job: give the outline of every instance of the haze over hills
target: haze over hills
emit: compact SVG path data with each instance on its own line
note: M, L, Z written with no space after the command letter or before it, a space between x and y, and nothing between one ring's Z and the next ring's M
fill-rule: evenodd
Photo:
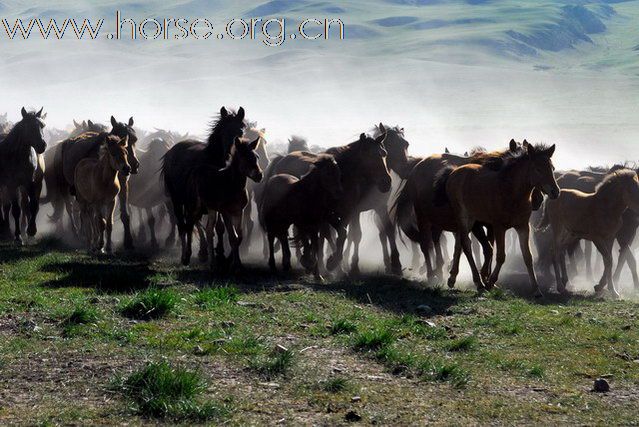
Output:
M639 158L634 142L638 135L636 98L639 93L639 1L425 0L352 0L348 2L304 0L213 2L201 0L173 2L79 2L0 1L0 16L12 22L17 18L105 18L101 40L9 40L1 34L0 84L4 91L0 108L16 119L21 104L46 107L51 125L63 126L75 118L106 120L111 113L126 118L133 114L141 127L171 127L179 131L204 132L210 118L222 104L246 107L251 118L267 128L270 140L282 140L292 133L306 135L313 144L334 145L346 143L380 120L405 127L414 152L422 155L441 151L445 146L460 152L474 145L501 147L511 138L558 143L558 164L569 167ZM289 35L303 18L340 18L345 24L346 40L313 41L287 39L280 47L268 47L256 40L107 40L105 35L113 30L116 10L139 22L147 18L207 17L221 33L224 23L233 18L286 17Z

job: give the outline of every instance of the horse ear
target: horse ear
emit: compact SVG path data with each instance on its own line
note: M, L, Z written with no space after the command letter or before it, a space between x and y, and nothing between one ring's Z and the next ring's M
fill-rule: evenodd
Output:
M111 117L110 121L112 126L115 127L117 124L117 122L115 118L113 117L115 116L111 116Z
M386 129L384 125L380 122L379 126L378 128L380 132L385 133L386 131Z
M385 132L384 131L381 135L376 138L375 139L376 142L381 144L382 143L384 142L387 136L387 133Z
M43 113L45 114L42 114L40 118L44 120L47 117L48 113Z
M23 118L26 118L27 114L27 112L25 108L23 107L22 106L21 113Z
M129 118L128 125L128 126L132 127L134 124L134 120L132 116Z
M222 107L220 111L220 115L223 119L224 118L228 116L228 112L225 107Z
M464 151L464 157L468 157L469 155L470 154L466 151L465 153Z
M43 110L43 107L41 107L41 109L36 113L36 117L41 118Z
M255 150L257 147L260 140L260 137L257 138L257 139L249 144L249 148L252 150Z
M450 154L450 152L448 148L446 146L445 148L445 154Z
M245 117L245 111L243 107L240 107L236 116L237 119L241 121L243 121Z
M361 133L359 140L361 141L365 141L366 139L366 135L365 133Z
M87 123L89 127L93 127L94 125L94 123L90 120L88 120Z
M522 144L524 147L528 147L526 146L530 145L528 141L525 139L524 140Z
M554 154L556 149L556 145L554 144L544 152L550 159Z
M529 155L534 155L536 154L536 150L534 146L526 142L526 144L525 146Z
M513 139L511 139L509 143L509 150L511 151L515 151L517 148L517 142Z
M75 128L79 128L81 126L75 121L77 120L73 119L73 124Z

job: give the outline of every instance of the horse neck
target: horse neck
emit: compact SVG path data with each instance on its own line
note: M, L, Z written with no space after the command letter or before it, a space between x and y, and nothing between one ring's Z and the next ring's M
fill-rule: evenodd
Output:
M218 130L215 130L210 136L205 151L209 157L213 166L220 167L224 167L228 157L232 143L226 144L222 136Z
M240 162L237 153L232 155L231 163L225 168L221 170L221 176L223 181L232 188L237 189L242 189L246 187L247 177L241 173L239 168Z
M521 199L530 199L534 187L531 183L530 175L531 169L531 165L530 161L525 161L523 167L517 167L517 165L513 165L500 172L502 180L502 185L506 187L501 190L506 194L510 194L512 198L516 200Z
M297 191L304 194L316 194L316 190L320 185L320 175L317 170L313 170L305 175L299 180L293 184L294 191Z
M98 166L97 171L99 174L100 182L105 183L110 183L114 181L117 177L118 172L112 166L110 160L110 154L107 153L100 157L98 161Z
M607 190L605 186L598 189L594 194L594 198L596 201L595 205L604 209L605 209L607 215L611 217L619 217L628 207L628 205L624 198L622 186L618 183Z
M0 142L0 152L4 155L11 154L15 155L21 152L30 154L31 148L29 145L24 144L20 141L19 130L19 124L16 124L9 132L4 139L4 140Z

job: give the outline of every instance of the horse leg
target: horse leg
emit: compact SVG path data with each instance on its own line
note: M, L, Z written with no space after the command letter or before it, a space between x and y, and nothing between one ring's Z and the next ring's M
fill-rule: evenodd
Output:
M442 243L443 231L440 229L435 229L431 228L431 241L432 241L435 253L435 259L434 276L436 280L443 279L444 276L443 271L445 263L442 251Z
M208 218L206 227L206 231L207 249L209 254L210 260L210 267L211 271L216 271L217 265L216 267L215 246L215 234L218 216L217 211L209 210L208 214Z
M222 216L228 233L229 242L231 246L231 261L230 268L232 272L237 272L242 269L242 265L240 255L240 247L242 240L241 226L242 224L242 215L232 215L226 214Z
M634 287L635 289L639 289L639 276L637 272L637 263L633 253L630 247L626 255L626 262L627 262L631 272L633 280Z
M216 254L217 259L216 261L218 266L222 265L222 266L226 267L225 247L224 242L224 235L226 230L225 225L223 219L218 218L216 225L216 233L217 237Z
M205 227L202 225L201 220L196 222L195 226L198 234L199 244L198 259L202 264L208 260L208 251L206 234Z
M96 209L96 213L97 237L96 242L97 240L96 251L99 253L104 253L105 236L105 232L107 225L108 219L104 219L108 216L110 206L106 209L108 210L107 215L104 215L103 208L102 206Z
M455 235L453 259L452 259L448 282L448 287L452 289L455 285L457 276L459 272L459 266L462 249L461 240L457 233Z
M531 288L536 296L541 296L541 291L538 284L535 273L533 263L533 259L530 247L530 226L527 221L524 225L516 228L519 239L520 249L528 272Z
M429 281L436 279L435 269L433 267L431 261L430 251L433 237L431 228L430 224L421 223L419 226L420 241L419 244L425 260L425 265L426 269L427 279Z
M126 250L130 250L134 249L133 238L131 233L130 222L130 218L128 202L128 179L125 177L120 177L120 182L121 190L119 194L120 216L123 225L124 231L124 247Z
M312 268L315 279L319 281L324 281L320 273L319 266L318 256L320 245L319 240L320 242L319 230L315 229L310 235L310 245L311 253L313 264Z
M135 208L137 209L132 209L132 212L137 212L138 222L138 230L137 235L136 237L140 245L145 243L147 239L147 235L145 225L144 217L143 213L143 209L139 208Z
M147 223L149 230L151 243L151 248L154 250L158 249L159 247L157 240L156 232L156 220L153 212L153 208L147 208L146 211L147 219Z
M464 253L470 266L473 280L479 292L483 291L485 288L473 257L472 246L471 240L469 236L469 230L463 230L459 235L461 242L461 246ZM457 262L459 264L459 256Z
M359 261L359 246L361 242L362 238L362 233L360 219L360 215L356 214L353 218L350 224L349 230L353 240L353 253L351 263L351 267L350 274L353 276L360 276Z
M490 278L492 264L493 250L492 246L486 234L483 226L479 225L475 225L472 231L481 247L483 252L484 261L480 273L483 280L488 280L489 276ZM475 259L479 260L479 256Z
M19 191L16 189L12 198L12 214L14 221L15 230L14 231L14 241L18 246L22 246L23 242L21 235L20 223L21 217L21 210L19 198Z
M613 276L614 282L618 283L623 269L624 263L625 265L627 258L627 254L631 253L629 245L624 242L619 242L619 254L616 267Z
M173 204L170 200L165 203L165 207L168 213L169 218L170 232L165 241L165 247L171 248L175 245L176 237L176 233L177 223L174 209L173 208Z
M337 232L337 238L333 252L329 257L327 261L327 269L331 271L336 270L340 271L343 258L343 254L344 244L346 240L348 233L346 227L349 221L343 218L342 220L333 219L330 224L334 227Z
M616 298L620 297L614 286L614 283L612 279L612 244L608 242L595 241L594 243L598 250L601 254L603 259L604 267L604 271L599 283L595 288L596 293L601 293L604 289L607 283L609 289Z
M21 212L22 210L21 219L21 232L25 234L29 220L29 216L30 204L28 195L24 191L20 191L19 199L21 204Z
M105 250L107 254L112 254L113 250L112 240L113 222L113 217L115 209L115 199L107 205L106 214L105 219L106 217L106 224L105 228L106 234L106 245Z
M476 262L476 264L479 264L481 260L481 246L479 241L474 235L471 239L473 257Z
M490 288L494 287L497 282L501 269L504 263L506 258L505 247L505 230L502 228L494 227L493 231L494 233L496 248L496 262L495 267L491 274L490 278L487 284L489 289ZM530 253L530 249L528 245L528 253ZM521 236L520 238L520 246L521 244ZM528 241L526 239L526 244ZM526 236L527 239L527 233Z
M384 210L385 215L383 216L384 222L384 227L388 241L390 249L391 271L393 274L400 275L402 274L402 266L399 253L397 246L396 231L388 213Z
M417 271L419 269L420 265L421 258L420 255L420 250L418 244L415 242L411 241L410 243L412 255L411 263L411 267L413 271Z
M385 268L387 274L392 274L391 262L389 253L387 245L386 246L387 235L386 231L382 222L381 215L376 212L377 217L377 221L375 221L376 225L378 228L378 236L381 244L382 252L382 256Z
M564 248L560 248L559 244L553 241L553 246L552 261L556 284L557 290L559 293L563 292L563 288L564 284L562 278L562 273L560 267L560 255Z
M566 263L566 250L563 250L558 253L558 257L560 272L560 280L561 286L558 286L558 291L565 294L569 281L569 275Z
M42 188L42 182L35 181L30 184L28 192L29 208L29 221L27 229L27 234L30 238L37 234L37 217L39 210L39 205Z
M252 234L254 227L254 222L252 218L252 213L253 207L252 202L252 198L250 198L244 210L242 215L243 229L246 230L246 235L245 233L246 240L243 245L241 245L242 254L245 255L249 252Z
M282 250L282 263L283 269L286 273L291 270L291 252L288 239L288 232L286 231L279 234L278 237Z
M270 232L269 231L266 235L268 246L269 253L268 262L269 267L272 272L276 272L277 270L274 254L275 253L274 246L275 237L274 233Z

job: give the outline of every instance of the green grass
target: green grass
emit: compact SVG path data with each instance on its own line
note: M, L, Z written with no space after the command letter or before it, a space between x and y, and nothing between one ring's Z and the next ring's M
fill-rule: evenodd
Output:
M568 298L550 295L540 301L508 290L493 292L478 298L476 293L438 288L434 290L417 281L383 276L321 283L271 278L267 273L249 267L246 277L238 277L232 286L216 280L205 267L177 268L174 260L149 260L139 255L120 255L116 258L95 258L42 245L17 248L0 244L0 375L10 375L12 381L0 387L0 393L12 396L11 404L0 408L0 425L108 425L162 423L252 425L274 425L284 418L289 424L343 424L348 411L356 411L366 423L385 425L454 424L458 425L519 424L551 425L580 424L628 425L636 421L636 401L615 396L636 390L639 367L639 328L634 327L638 305L632 301L601 301L579 295ZM605 397L590 392L594 378L608 377L613 391ZM108 389L108 378L119 372L118 387ZM433 312L424 317L419 305L431 306ZM145 360L158 362L135 371Z
M157 319L165 316L171 312L176 306L178 299L174 291L167 289L156 289L152 288L138 294L123 304L120 310L121 314L132 319L145 320Z
M173 367L165 362L147 364L143 369L133 373L126 378L118 378L114 381L113 388L131 400L138 413L146 417L167 418L176 421L195 421L199 422L222 418L228 414L228 409L223 405L210 402L200 402L196 399L206 390L207 384L198 372L190 371L180 367Z

